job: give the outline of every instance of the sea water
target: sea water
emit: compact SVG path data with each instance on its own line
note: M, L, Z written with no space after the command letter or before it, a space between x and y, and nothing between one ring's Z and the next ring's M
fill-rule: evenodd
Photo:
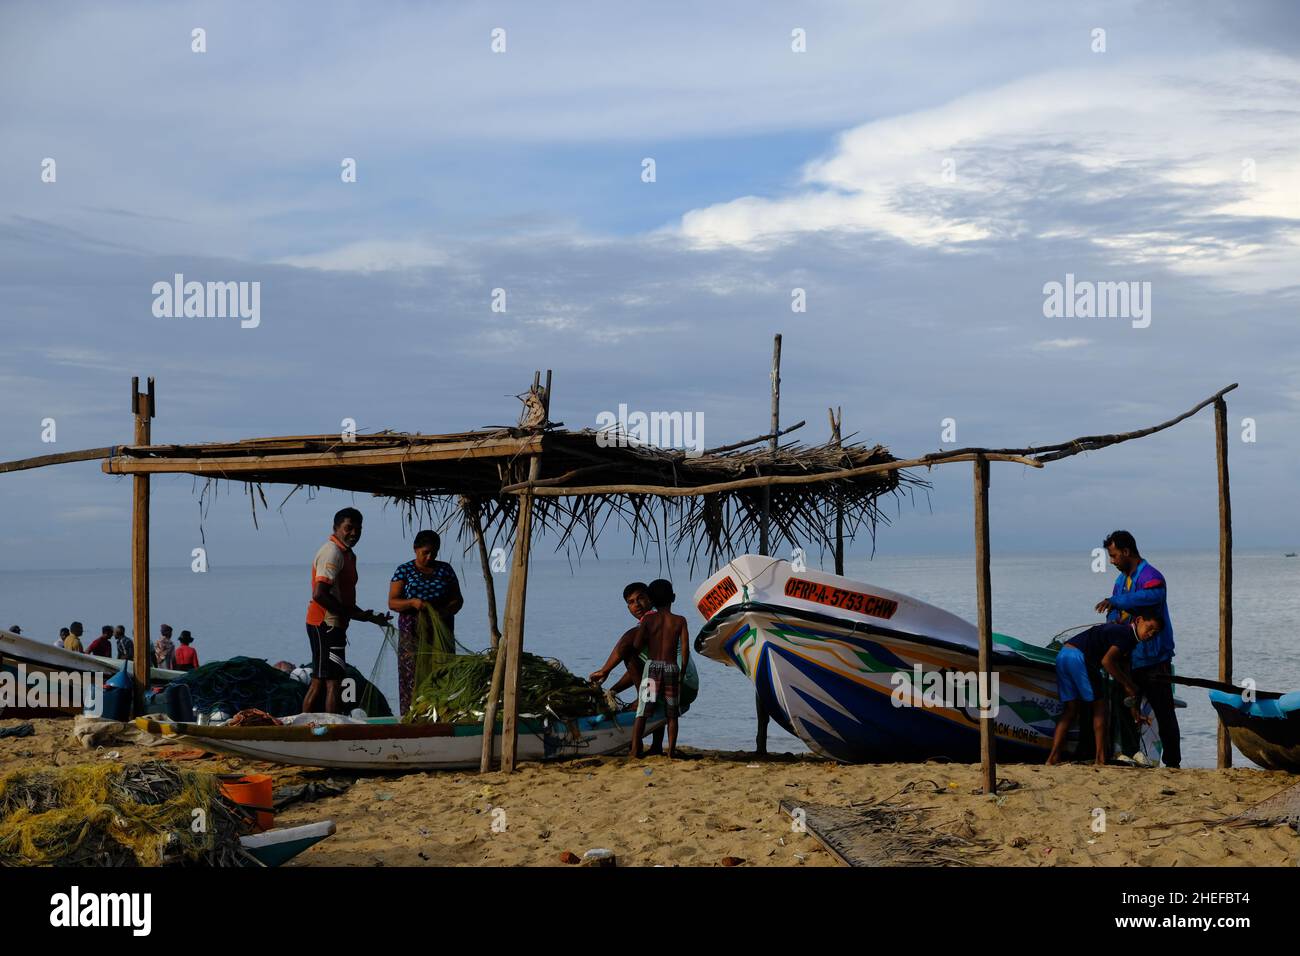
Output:
M211 567L204 573L162 568L151 576L151 622L155 636L161 623L192 631L201 662L238 655L302 663L310 658L304 624L309 579L306 560L302 566ZM545 554L533 560L529 581L525 645L530 652L558 658L575 674L585 675L602 664L618 636L634 623L620 596L629 581L670 577L679 595L675 610L686 615L694 636L702 623L690 599L706 573L649 561L584 557L580 562ZM1300 690L1300 561L1274 553L1237 553L1234 558L1234 677L1255 679L1260 690ZM1090 554L995 555L992 562L993 629L1042 645L1067 628L1100 621L1092 607L1110 593L1115 571L1093 572ZM81 620L88 640L105 624L131 624L128 569L0 572L0 626L20 624L26 637L53 642L60 627ZM1218 636L1218 553L1153 554L1150 559L1167 576L1177 648L1176 671L1182 675L1216 679ZM877 556L848 558L847 576L910 594L972 621L975 614L975 572L970 556ZM753 748L755 725L753 685L735 669L700 658L701 695L681 723L681 744L724 751ZM1181 687L1175 693L1189 705L1179 711L1185 766L1214 766L1217 719L1203 689ZM466 599L455 628L459 640L474 651L488 646L485 590L478 562L452 557ZM366 675L376 669L379 688L396 703L396 662L382 653L382 632L371 624L355 623L350 630L349 659ZM408 554L378 564L361 548L358 601L363 608L384 609L392 571ZM803 744L772 723L768 747L774 751L803 751ZM506 573L496 573L497 602L504 602Z

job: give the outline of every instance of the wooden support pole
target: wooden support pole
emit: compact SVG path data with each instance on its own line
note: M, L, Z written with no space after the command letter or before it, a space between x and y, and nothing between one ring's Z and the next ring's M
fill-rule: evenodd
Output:
M981 455L974 463L975 534L977 585L977 615L979 650L978 661L981 688L988 687L992 698L988 702L991 710L996 709L998 702L991 692L994 686L990 675L992 660L991 581L989 534L989 461ZM981 778L985 795L996 793L995 725L993 716L980 718Z
M517 760L518 720L518 690L521 676L523 636L525 617L527 584L533 520L533 494L526 492L520 496L514 553L506 601L504 642L505 662L501 770L508 773L515 771ZM551 380L551 371L548 369L545 390L541 397L546 414L542 422L543 428L549 419ZM540 475L540 454L531 456L529 466L529 481L536 481ZM539 389L541 373L535 373L533 389Z
M507 653L503 642L498 642L495 651L494 666L488 696L485 707L480 768L480 773L486 773L492 770L494 747L496 717L504 678Z
M835 574L844 575L843 505L837 496L835 511ZM838 448L842 446L842 407L838 407L838 414L836 409L828 409L831 427L831 440L833 445Z
M132 585L135 713L144 714L144 698L150 670L149 651L150 628L149 593L150 478L146 473L133 476L132 559ZM155 395L154 378L148 378L146 393L138 392L139 378L133 376L131 405L134 418L134 443L138 446L151 444L151 421L155 413Z
M518 727L518 690L521 677L523 633L532 521L532 496L525 495L520 497L520 511L517 523L514 555L507 594L504 641L505 661L501 769L505 772L513 772L516 766Z
M1226 401L1220 396L1215 402L1216 449L1219 499L1219 548L1220 570L1219 605L1219 682L1231 685L1233 669L1232 634L1232 541L1231 508L1228 457L1228 430ZM1222 769L1232 765L1231 740L1225 727L1219 721L1217 747L1217 766Z
M780 364L782 336L778 334L774 336L773 359L771 377L771 421L769 447L774 462L779 445ZM756 727L755 752L757 756L767 756L767 740L770 717L761 695L756 689L755 693ZM764 485L762 489L762 513L760 525L760 553L766 556L771 553L770 519L771 503L771 485Z
M780 391L780 365L782 336L778 334L774 336L773 359L771 377L771 422L769 447L774 459L778 448ZM762 516L760 526L760 554L770 555L770 530L771 486L764 485L762 495Z
M505 672L505 654L498 625L495 586L489 558L483 536L481 514L476 504L466 497L463 501L467 517L471 517L474 523L474 531L484 577L491 645L495 653L493 670L487 699L485 705L480 772L491 772L494 748L496 716Z

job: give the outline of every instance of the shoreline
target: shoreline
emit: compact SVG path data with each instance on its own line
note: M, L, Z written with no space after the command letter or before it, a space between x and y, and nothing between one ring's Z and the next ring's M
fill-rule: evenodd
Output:
M332 818L338 834L291 861L291 866L564 866L561 856L603 847L614 851L620 866L689 865L838 866L838 859L778 805L869 809L891 822L874 845L883 863L1019 866L1295 866L1300 860L1300 834L1288 826L1218 826L1203 821L1221 821L1299 782L1295 775L1253 768L1168 770L1082 764L1000 766L999 778L1007 787L992 798L979 793L979 765L943 763L844 765L806 754L780 754L759 762L746 753L684 749L686 759L593 757L546 764L526 763L513 775L447 771L356 775L337 771L291 767L195 753L175 744L150 746L124 742L88 751L71 737L71 721L38 718L31 737L0 739L0 773L87 764L185 758L177 766L219 773L266 773L279 785L331 779L352 781L343 794L291 805L275 817L279 827ZM1104 812L1104 831L1097 831L1098 809Z

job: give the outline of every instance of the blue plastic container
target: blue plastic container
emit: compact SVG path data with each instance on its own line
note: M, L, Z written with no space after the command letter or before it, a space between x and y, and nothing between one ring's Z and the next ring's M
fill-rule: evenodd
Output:
M173 683L156 689L146 695L146 711L150 713L163 713L174 722L194 722L195 716L190 690L186 685Z
M101 716L105 719L124 722L131 720L134 690L134 680L128 669L123 669L104 683L102 693L102 709Z

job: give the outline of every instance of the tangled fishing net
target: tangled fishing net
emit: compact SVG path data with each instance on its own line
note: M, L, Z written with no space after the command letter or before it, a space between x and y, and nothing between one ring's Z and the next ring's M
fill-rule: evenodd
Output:
M404 722L479 723L483 721L498 649L473 654L460 646L441 617L429 608L418 617L416 629L417 645L415 680L411 707L403 718ZM591 683L570 673L561 662L526 653L521 654L521 672L518 688L519 714L523 717L548 717L564 720L599 714L612 715L603 693Z
M208 663L177 678L174 683L188 686L196 713L221 709L230 715L249 708L260 709L276 717L292 716L301 713L307 685L260 659L237 656L227 660ZM385 717L393 714L383 694L355 668L348 664L346 676L356 682L356 705L372 716Z
M156 762L124 766L109 764L30 771L14 771L0 778L0 866L158 866L163 865L260 866L240 845L239 836L249 831L249 820L240 808L221 794L215 775L179 769Z

